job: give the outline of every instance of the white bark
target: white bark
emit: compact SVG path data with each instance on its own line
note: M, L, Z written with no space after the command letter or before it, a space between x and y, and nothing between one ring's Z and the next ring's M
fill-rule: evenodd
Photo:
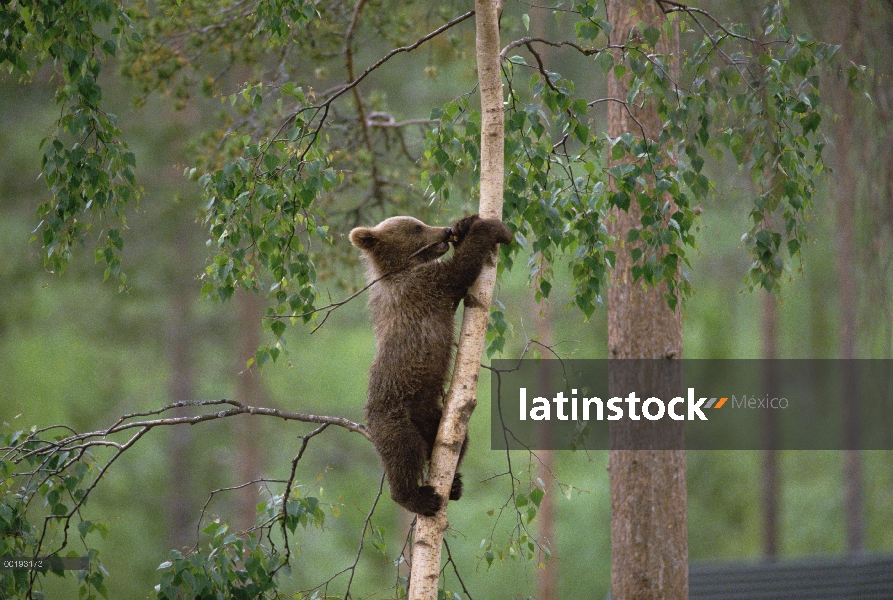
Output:
M443 498L448 497L456 469L460 449L466 434L468 421L476 405L476 393L492 297L496 279L495 257L492 265L486 265L469 293L476 301L465 305L455 367L430 465L428 481ZM504 159L504 121L497 6L493 0L475 0L477 59L482 110L481 165L479 214L486 218L501 218L503 201ZM418 517L413 544L409 600L436 600L438 587L443 536L448 524L445 505L435 517Z

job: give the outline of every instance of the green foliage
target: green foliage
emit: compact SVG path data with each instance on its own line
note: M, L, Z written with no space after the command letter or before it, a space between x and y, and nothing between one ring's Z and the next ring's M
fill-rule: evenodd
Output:
M542 488L534 487L527 493L516 490L513 497L514 502L515 524L506 540L501 542L493 535L481 540L480 547L482 553L480 557L489 569L495 563L503 563L507 560L533 561L540 557L544 563L550 559L551 555L549 548L537 541L537 536L528 529L536 517L545 494ZM542 485L542 480L537 480L538 485ZM493 515L493 511L487 514Z
M806 225L813 203L816 180L826 170L821 157L827 141L818 128L826 111L819 97L819 71L830 64L838 48L792 33L780 5L772 5L763 15L763 29L751 45L758 51L743 68L736 59L743 54L730 46L735 38L726 36L716 43L707 38L696 44L685 68L695 74L691 87L678 109L693 125L683 144L685 160L692 168L691 179L700 174L705 154L720 155L723 148L731 152L738 166L750 176L755 193L749 211L750 228L742 238L754 260L746 281L751 286L774 290L788 264L783 255L785 249L790 259L797 259L807 238ZM724 64L711 66L711 59L718 51L731 59ZM748 31L739 26L731 29L732 35L745 36ZM683 137L685 132L674 128L670 133ZM769 43L774 34L779 43Z
M295 489L283 508L283 497L279 495L257 506L257 525L253 531L242 533L231 532L229 526L216 519L201 530L208 538L205 544L199 543L198 548L185 555L178 551L171 551L169 560L159 565L160 582L155 588L157 600L230 598L247 600L263 598L279 598L279 574L289 572L289 552L284 553L278 548L296 545L284 532L295 533L299 525L303 529L324 527L325 515L317 497L300 497ZM284 535L284 541L278 547L271 537L278 527Z
M124 208L140 194L134 178L135 156L121 139L116 117L102 109L102 90L99 81L105 61L116 56L121 45L138 43L139 37L132 32L130 18L118 3L110 0L59 0L44 2L18 0L2 9L0 27L4 31L0 48L0 66L28 80L46 62L51 61L57 78L55 100L60 112L52 133L41 142L43 176L50 190L51 199L38 207L37 216L40 221L32 240L39 240L44 250L44 263L53 271L63 271L70 259L73 247L80 243L96 221L106 230L97 237L103 240L95 252L96 261L106 264L105 277L113 276L125 283L119 256L124 243L119 230L125 223Z
M773 290L787 267L783 252L796 259L804 242L816 179L825 169L821 156L826 141L818 129L823 109L818 94L819 70L830 63L836 49L793 34L777 4L765 12L764 42L750 37L745 27L732 25L697 38L681 67L682 78L671 76L677 57L655 53L654 46L675 27L673 14L662 30L650 26L628 40L618 56L606 47L610 25L595 16L595 3L578 4L577 39L572 47L599 65L601 71L626 80L630 91L626 98L588 99L577 94L575 82L545 69L533 41L522 44L535 59L533 66L523 55L509 55L507 63L505 219L512 224L519 246L529 254L529 278L536 280L537 300L548 295L551 264L566 256L575 286L572 302L589 318L597 306L615 259L614 244L633 244L632 278L653 286L665 282L670 308L692 291L684 269L690 267L687 253L696 246L697 207L719 188L704 169L706 160L729 150L742 169L751 174L757 192L750 210L751 228L743 240L755 260L747 283ZM425 173L432 192L448 201L458 173L470 169L472 188L479 176L479 116L461 97L432 115L441 124L428 134ZM605 102L617 103L635 119L637 105L654 105L663 125L659 140L646 140L632 131L613 139L596 133L593 106ZM627 211L634 203L641 212L640 225L624 240L614 240L604 225L612 210ZM525 89L514 81L529 69L535 72ZM513 256L506 248L500 266L513 267Z
M747 283L773 290L804 243L816 178L823 173L819 73L833 57L835 49L791 32L781 5L774 3L765 12L762 30L753 34L740 24L720 25L712 32L679 9L660 27L642 27L615 49L606 45L611 25L599 15L595 1L581 0L575 4L574 40L557 42L572 49L597 72L623 78L630 91L625 98L591 98L577 91L580 83L546 68L537 50L540 40L519 41L507 56L505 220L511 224L518 245L502 249L502 268L512 268L518 252L528 253L528 274L536 283L537 301L549 295L552 264L567 260L574 284L573 302L588 319L601 302L618 243L634 245L633 279L649 285L665 284L671 308L690 292L688 252L696 245L697 207L720 188L703 167L726 150L755 182L744 243L754 259ZM97 82L103 55L115 56L119 46L127 50L126 72L147 91L161 89L185 103L196 89L215 96L194 56L218 57L226 69L242 61L277 59L282 66L273 80L254 79L228 97L231 108L222 120L226 128L206 139L203 163L186 171L202 186L212 257L204 275L203 294L227 301L238 287L266 294L271 300L267 323L276 343L258 350L257 363L280 356L288 323L310 321L318 308L317 265L330 250L330 227L347 228L333 218L334 191L369 185L374 206L380 204L389 178L383 175L385 151L372 141L369 121L350 124L357 144L328 134L329 127L340 127L334 103L353 87L342 85L320 96L284 67L292 52L304 52L326 63L327 50L341 43L337 8L293 0L257 0L246 13L239 2L224 6L204 0L158 2L158 11L127 14L116 4L96 0L87 14L68 20L55 5L15 4L3 58L11 67L25 73L34 69L22 57L35 49L35 66L50 56L62 66L57 101L66 108L56 126L73 137L68 145L56 134L44 144L44 173L55 200L41 206L39 235L52 269L62 269L88 225L87 214L123 219L122 207L137 193L132 174L135 157L120 141L114 117L100 111L101 90ZM479 176L480 114L461 96L431 114L420 175L430 196L446 202L473 195ZM653 105L663 123L660 139L648 140L632 131L613 140L598 132L597 105L615 103L635 118L638 106ZM625 240L613 240L604 224L613 210L628 210L632 205L641 211L640 226ZM106 275L121 276L119 253L124 243L120 227L110 227L95 257L107 264ZM684 60L654 51L662 38L671 34L679 20L687 49ZM413 8L376 19L406 28ZM190 58L164 34L175 32L193 52ZM355 102L385 107L377 97L353 93ZM491 352L500 344L498 328L491 331Z
M309 252L314 239L325 243L330 240L324 214L315 203L320 195L331 192L340 179L338 173L330 168L323 152L306 140L318 134L313 123L304 116L308 105L304 92L289 81L279 89L281 97L297 104L279 135L270 141L258 143L246 135L239 142L242 147L242 154L221 168L197 178L206 196L205 219L211 238L208 244L216 253L206 269L201 293L224 301L230 299L237 286L257 293L262 289L276 302L267 315L306 322L312 318L317 292L315 286L316 268ZM275 346L262 348L255 359L259 364L279 356L284 341L285 321L278 318L265 321L278 340ZM245 111L257 111L263 103L262 87L258 85L247 87L230 98L232 105L244 105Z
M495 354L502 353L505 346L505 334L511 329L511 325L506 321L504 312L505 308L498 300L494 300L493 304L490 311L490 318L486 335L487 348L486 351L489 358Z
M228 526L219 522L212 522L201 531L210 537L206 550L185 555L177 551L172 551L169 560L159 565L160 582L155 589L158 600L229 598L243 600L272 597L266 593L276 590L276 575L283 562L283 557L261 545L256 535L248 534L245 538L230 532Z
M94 546L96 532L105 537L108 526L82 516L90 494L107 469L124 449L101 462L87 449L97 434L59 436L49 439L33 428L31 431L4 431L0 437L0 556L23 558L46 557L87 557L89 568L82 571L48 571L0 570L0 593L4 599L44 598L43 585L48 573L58 578L74 580L80 598L109 598L105 582L107 574L99 559L99 552ZM169 561L160 565L160 582L156 587L157 598L169 600L176 598L259 598L278 597L277 577L280 572L288 572L289 549L298 545L293 537L298 529L323 528L327 517L318 498L300 495L296 488L285 502L282 495L275 496L257 506L257 525L249 532L235 533L217 519L202 529L208 541L187 554L172 550ZM84 550L71 549L75 539Z
M213 95L219 92L217 78L202 72L203 59L210 59L215 68L226 68L279 49L284 45L309 41L303 35L308 23L319 18L315 4L304 0L256 0L247 5L240 2L221 2L214 0L159 0L155 2L138 4L131 13L134 22L144 34L142 46L129 49L123 69L124 74L138 84L143 97L153 91L161 91L172 96L177 109L183 109L198 89L202 95ZM183 43L171 43L171 33Z
M281 355L285 345L284 333L290 324L309 322L318 310L317 276L330 277L348 248L331 245L334 233L343 233L366 220L380 219L384 210L403 201L408 194L421 196L406 183L405 133L382 127L372 140L373 118L388 124L387 99L381 95L351 95L354 103L363 102L370 121L343 116L340 98L352 89L340 81L325 93L313 89L318 80L327 78L333 63L341 78L343 64L332 59L344 53L346 21L344 3L313 3L302 0L258 0L225 4L203 0L160 0L155 10L140 10L133 21L147 31L142 48L130 54L124 71L147 93L158 90L176 97L176 107L183 107L198 93L224 101L216 118L220 129L205 132L195 145L195 166L185 170L187 176L200 184L204 198L204 221L209 234L210 261L203 276L202 296L227 301L238 287L266 295L270 306L265 323L276 341L259 349L253 361L262 364ZM411 6L368 16L381 31L402 31L424 7ZM251 74L235 93L223 94L218 71L228 72L236 66ZM369 187L369 198L356 198L357 188ZM307 65L313 65L313 78L308 78Z
M0 597L11 600L29 598L41 599L47 597L42 588L48 575L60 578L71 578L78 591L78 597L86 599L108 598L105 580L107 574L99 558L99 551L90 546L91 534L98 533L104 537L107 531L106 524L85 519L80 514L99 475L93 456L87 451L61 448L54 450L56 440L44 438L38 431L11 431L5 425L0 434L0 556L21 558L84 557L89 560L89 569L81 571L0 570ZM87 550L75 550L70 546L75 539Z

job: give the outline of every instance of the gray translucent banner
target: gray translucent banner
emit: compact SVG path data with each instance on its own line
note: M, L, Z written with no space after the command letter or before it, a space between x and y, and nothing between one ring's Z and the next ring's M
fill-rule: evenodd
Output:
M491 447L495 449L594 449L811 450L893 450L893 360L492 360Z

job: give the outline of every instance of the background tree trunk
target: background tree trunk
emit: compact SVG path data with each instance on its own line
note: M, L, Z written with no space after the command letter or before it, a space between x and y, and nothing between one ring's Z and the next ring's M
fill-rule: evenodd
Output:
M264 302L262 296L248 292L239 295L236 325L239 332L236 371L236 398L243 402L255 405L265 405L264 388L257 366L247 367L247 361L254 356L261 343L261 330L258 324L262 321L264 314ZM234 471L235 479L234 485L241 485L259 478L262 470L262 462L259 441L264 439L257 420L252 418L243 418L235 421L233 427L236 440L236 447ZM249 485L237 490L235 498L236 521L240 530L248 529L253 526L256 518L256 507L259 501L258 485Z
M611 450L609 464L612 513L612 544L611 597L619 600L659 598L684 600L688 598L685 450ZM620 241L608 296L608 348L611 359L678 359L683 357L681 307L671 311L664 297L665 285L643 288L642 282L633 282L631 272L631 245L624 243L631 228L640 226L640 212L636 202L632 202L628 212L615 211L609 224L611 234ZM665 18L653 0L608 0L606 4L608 20L612 23L611 44L623 44L633 32L636 24L642 21L660 27ZM608 133L612 138L628 132L641 136L640 122L648 139L657 140L662 125L653 106L627 107L612 101L608 108ZM684 440L684 421L659 430L624 425L611 431L612 447L651 441L673 446ZM648 382L640 382L633 389L654 389L658 397L678 396L679 370L671 368ZM608 97L625 99L629 85L623 80L617 80L611 71L608 81ZM668 39L663 35L656 46L659 53L678 56L678 34ZM621 369L621 381L616 381L613 368L611 386L629 384L630 369ZM619 49L615 55L615 62L623 59Z
M165 327L165 351L170 371L168 387L169 402L195 400L195 352L193 318L192 308L195 292L192 286L192 263L185 261L175 266L170 275L168 306ZM165 504L168 541L171 547L179 549L190 546L195 543L194 515L195 503L192 483L194 466L192 429L187 427L173 427L170 433L170 441L167 447L169 466L169 491ZM189 256L191 227L186 226L175 227L173 244L176 256ZM181 407L173 410L173 416L188 416L188 408Z
M476 405L476 392L489 315L489 311L496 280L495 259L492 265L486 265L468 295L477 301L465 304L457 354L450 388L445 400L444 412L430 462L428 481L442 497L447 497L456 469L460 449L466 435L468 421ZM478 73L481 98L481 161L479 214L485 218L502 218L504 165L504 120L497 4L494 0L476 0L476 40ZM437 595L443 534L447 526L446 503L435 517L418 516L413 546L409 596L410 600L435 600Z
M763 501L762 505L763 527L763 553L766 560L775 560L778 553L778 528L779 494L778 455L777 449L779 436L777 420L773 411L763 411L761 422L764 449L762 453L762 483ZM765 390L776 389L774 369L771 361L778 358L778 340L777 300L774 292L765 291L763 298L763 325L762 329L763 343L763 357L765 366L763 372Z
M537 475L546 485L545 492L537 511L536 521L540 544L549 549L550 555L549 560L536 569L536 578L537 600L554 600L559 598L559 586L556 524L554 502L558 490L555 484L555 453L551 450L542 450L538 452ZM545 346L550 346L554 343L552 329L552 317L550 304L544 299L534 306L533 318L535 325L536 339ZM538 448L552 448L553 441L549 428L540 428L539 433ZM540 381L553 381L552 367L555 361L542 360L540 368L541 372Z
M847 360L857 359L857 259L855 224L859 191L850 162L850 151L853 146L854 108L851 95L842 78L837 81L835 93L837 118L835 122L835 168L837 172L837 283L840 306L840 359ZM844 500L847 547L849 554L859 554L864 550L861 459L857 450L845 450L843 463L844 481ZM855 60L864 59L860 29L864 0L837 5L833 21L837 23L835 41L845 47L847 53ZM842 417L845 444L854 448L859 442L859 396L854 372L848 368L844 372L846 389L853 391L847 395Z

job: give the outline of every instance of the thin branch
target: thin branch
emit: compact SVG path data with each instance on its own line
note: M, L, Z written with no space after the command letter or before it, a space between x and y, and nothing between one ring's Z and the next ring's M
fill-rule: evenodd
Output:
M108 434L136 427L151 427L185 424L193 425L201 422L244 414L269 416L284 419L312 423L337 425L368 438L368 433L364 425L356 423L345 418L286 411L274 408L249 406L234 400L213 401L214 404L224 403L230 405L229 409L222 411L187 417L175 417L119 424L116 428L108 430ZM202 401L195 405L205 405Z
M719 47L719 40L715 39L697 17L696 14L701 14L705 16L710 20L724 33L724 37L730 37L746 41L765 49L766 44L758 40L738 34L733 33L724 26L714 17L708 12L702 9L687 6L680 3L667 0L656 0L658 5L664 13L677 12L684 12L690 15L693 20L710 41L713 48L727 63L736 69L750 88L754 88L747 82L747 78L738 61L734 60L724 51ZM669 9L664 8L664 4L670 5Z
M372 194L377 197L380 193L380 189L377 163L370 133L362 97L356 85L353 90L357 113L357 120L360 125L364 144L370 154L371 168ZM366 0L358 0L349 25L345 34L345 48L344 52L346 68L348 79L352 81L356 79L354 67L353 38L358 25L361 13L366 4Z
M290 473L283 493L280 517L281 523L281 529L284 541L285 554L283 562L276 568L277 572L284 565L289 564L291 552L288 540L287 519L288 521L288 502L294 482L298 463L302 458L310 440L328 427L328 423L325 423L304 436L299 436L302 442L300 450L291 463Z
M560 6L549 6L541 5L530 2L523 0L518 0L519 4L524 4L532 8L549 11L550 13L559 12L565 12L575 14L580 14L580 11L574 9L568 8L563 8Z
M296 316L292 317L285 315L280 316L278 315L269 316L268 318L301 318L312 315L317 312L326 311L324 316L320 323L311 330L311 334L315 333L326 321L333 311L349 302L370 288L379 281L392 274L389 272L373 280L356 292L341 301L335 302L321 308L312 310Z
M551 78L545 67L540 54L535 50L530 42L526 42L524 45L535 59L539 70L543 78L549 87L554 91L558 93L561 91L552 83Z
M676 12L685 12L693 15L695 13L703 15L711 21L727 36L749 42L753 44L764 46L765 44L759 40L735 33L726 28L721 22L714 17L707 11L700 8L687 6L681 3L669 0L655 0L665 14ZM667 5L671 8L665 8L664 5Z
M143 427L124 444L123 444L112 457L99 471L92 483L84 490L82 496L65 515L47 515L44 519L44 525L39 539L35 546L38 549L43 548L43 542L49 529L49 521L54 520L60 520L64 521L62 542L56 552L58 553L68 545L68 535L71 519L76 512L78 512L93 490L111 466L124 452L135 444L151 428ZM31 597L31 592L36 581L37 571L33 571L29 578L28 597Z
M352 564L334 574L325 581L311 588L302 590L298 593L305 597L309 597L319 590L327 591L328 587L337 578L350 570L351 574L347 586L343 595L345 599L350 597L349 593L355 573L365 541L365 535L371 523L371 519L379 501L383 494L383 486L385 478L384 472L382 473L378 492L369 510L366 515L360 537L359 546L354 560Z
M599 99L587 103L587 108L603 102L615 102L620 104L623 106L631 120L635 122L642 134L642 139L645 140L647 139L643 125L632 112L627 101L618 98L610 97L607 97Z
M625 50L629 49L626 45L608 44L599 48L588 48L571 41L556 41L542 38L527 36L511 42L500 51L500 60L504 60L508 52L515 48L522 46L527 46L533 42L540 43L554 47L559 48L566 46L573 48L585 56L592 56L612 49Z
M352 44L366 0L358 0L345 36L345 58L349 82L332 88L318 95L322 100L319 104L302 106L282 121L280 125L255 160L255 165L259 164L267 151L276 140L282 139L283 132L303 114L309 113L299 139L304 149L295 152L297 161L302 164L318 138L328 117L334 101L347 92L353 89L363 135L363 142L367 150L373 154L372 173L373 188L372 197L380 200L379 188L385 183L377 170L374 159L374 150L369 132L370 127L394 127L398 124L383 125L366 116L361 96L356 88L368 75L386 63L397 54L411 51L474 15L474 9L453 19L410 44L393 49L373 64L366 68L359 76L355 76L353 50ZM406 122L400 126L417 123L421 125L423 120ZM312 314L319 311L314 310L307 314Z
M473 600L471 595L466 586L459 573L458 568L453 558L446 538L445 537L443 541L447 554L447 564L451 564L454 572L458 580L465 595L469 600Z
M261 483L265 484L274 483L287 483L286 480L278 479L258 478L238 485L216 489L211 491L206 501L201 510L199 518L196 527L196 545L192 547L192 551L197 550L198 540L200 537L201 527L205 517L207 510L215 495L222 492L239 490L251 485Z
M502 425L504 439L506 446L505 455L506 453L507 472L492 476L491 479L505 475L509 476L511 491L505 502L497 513L490 535L491 539L495 536L495 531L504 511L512 505L516 516L516 523L513 530L519 533L524 532L533 540L542 553L543 545L528 529L528 524L524 523L523 516L517 506L513 502L517 495L516 483L520 485L521 481L514 473L508 441L510 436L527 450L529 456L539 461L540 459L532 449L520 440L506 427L502 412L501 394L502 386L502 373L517 371L521 367L521 362L534 344L547 350L554 356L558 358L562 368L563 378L566 385L568 380L567 372L563 360L555 351L553 347L531 339L525 345L515 367L504 369L495 369L491 366L481 365L491 371L492 376L496 378L496 392L493 400L497 405L499 418Z
M364 546L366 532L371 522L372 516L383 493L383 486L385 479L385 474L383 471L380 481L379 489L371 507L365 518L356 555L353 563L349 568L351 573L344 595L345 599L349 597L350 588L352 584L360 557L362 551ZM334 576L341 575L339 573Z
M439 124L440 119L410 119L398 122L392 114L377 111L369 113L367 117L367 124L369 127L382 128L403 128L409 126L416 125L425 126Z
M234 400L223 399L206 401L183 401L174 403L157 410L127 415L119 419L109 428L105 430L74 434L60 440L39 440L40 446L28 449L29 444L36 439L31 435L11 448L6 448L6 455L16 464L31 457L47 455L62 449L81 449L96 446L113 446L120 452L127 449L135 440L120 444L105 439L110 435L135 428L151 429L158 426L193 425L203 422L245 414L266 416L304 422L339 426L362 435L368 439L369 435L364 425L342 417L297 413L274 408L250 406ZM155 415L184 406L216 406L225 405L231 407L225 410L197 415L131 421L129 419Z
M331 89L322 95L324 97L331 93L333 97L326 99L327 104L344 93L352 89L364 79L372 72L377 69L397 54L414 50L426 42L474 15L474 10L459 16L419 39L411 44L393 49L366 69L355 79L349 83L339 87Z
M349 302L385 278L403 271L412 266L408 265L399 269L392 270L376 278L360 289L343 300L331 303L325 306L311 310L301 314L295 315L270 315L264 318L277 319L298 319L310 316L316 313L324 311L326 313L321 322L311 330L311 334L315 333L325 322L333 311ZM407 258L411 259L443 242L433 242L424 246L416 251Z

